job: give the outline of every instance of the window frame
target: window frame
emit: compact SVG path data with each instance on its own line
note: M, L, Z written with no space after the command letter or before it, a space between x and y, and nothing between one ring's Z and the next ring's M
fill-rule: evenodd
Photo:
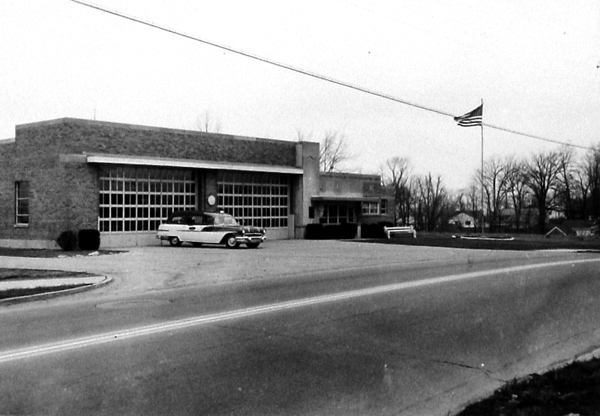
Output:
M30 223L30 181L15 181L15 197L14 204L15 212L14 223L16 227L28 227ZM27 195L23 195L24 192Z
M356 211L354 207L350 205L344 204L324 204L320 206L319 223L324 224L334 224L357 223Z
M252 173L237 171L222 171L218 173L217 184L217 208L227 214L232 215L241 224L273 229L277 228L282 229L288 228L288 218L291 211L291 183L289 175L265 173Z
M372 215L381 215L380 212L380 203L378 202L364 201L363 200L361 208L362 214L363 216Z
M387 215L388 201L387 199L382 199L380 203L379 211L380 215Z
M197 190L196 174L193 170L164 167L156 167L117 165L104 165L98 172L99 188L99 199L98 228L101 233L148 233L155 232L160 224L168 217L169 213L176 211L196 210ZM188 223L190 218L180 218L180 223Z

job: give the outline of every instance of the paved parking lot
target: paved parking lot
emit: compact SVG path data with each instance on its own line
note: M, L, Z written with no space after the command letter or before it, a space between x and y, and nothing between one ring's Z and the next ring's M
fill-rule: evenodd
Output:
M173 287L209 285L324 272L332 270L366 268L427 263L431 265L456 262L473 263L478 259L547 256L544 252L498 252L395 245L383 245L360 242L300 240L266 241L259 249L238 248L233 250L220 247L173 247L166 245L161 246L124 248L123 253L110 255L54 258L28 258L2 257L2 267L63 270L88 272L113 278L115 282L104 289L122 293L141 292Z

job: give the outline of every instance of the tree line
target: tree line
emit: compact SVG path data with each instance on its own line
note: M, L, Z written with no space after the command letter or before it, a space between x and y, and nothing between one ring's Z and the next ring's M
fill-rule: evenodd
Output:
M405 225L412 224L419 230L447 230L450 218L457 212L467 212L480 222L483 213L485 223L490 232L546 232L549 214L554 213L565 219L590 219L597 220L600 216L600 145L597 145L578 158L572 148L566 146L532 154L528 157L507 156L503 157L494 156L483 161L483 188L480 168L474 172L470 185L459 191L448 191L440 175L414 175L408 158L394 157L387 160L381 170L382 184L391 188L394 195L394 222Z

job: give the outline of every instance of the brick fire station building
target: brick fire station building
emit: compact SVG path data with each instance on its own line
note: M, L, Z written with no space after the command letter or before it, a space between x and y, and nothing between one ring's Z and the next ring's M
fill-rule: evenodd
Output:
M17 125L15 139L0 140L0 246L11 247L54 248L56 238L65 230L96 229L101 232L101 248L159 244L155 237L159 223L173 210L226 211L243 222L266 228L268 239L305 238L307 224L389 220L388 196L378 193L380 181L378 175L324 174L319 172L319 143L294 142L68 118Z

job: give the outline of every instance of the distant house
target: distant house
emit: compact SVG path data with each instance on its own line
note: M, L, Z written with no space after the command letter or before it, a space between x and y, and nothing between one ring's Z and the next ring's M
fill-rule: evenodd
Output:
M460 211L456 213L448 220L448 224L453 227L460 230L464 229L469 230L474 230L476 225L475 217L470 213Z
M593 223L595 222L583 220L565 220L565 221L553 228L557 228L566 235L589 236L593 235L596 228Z

